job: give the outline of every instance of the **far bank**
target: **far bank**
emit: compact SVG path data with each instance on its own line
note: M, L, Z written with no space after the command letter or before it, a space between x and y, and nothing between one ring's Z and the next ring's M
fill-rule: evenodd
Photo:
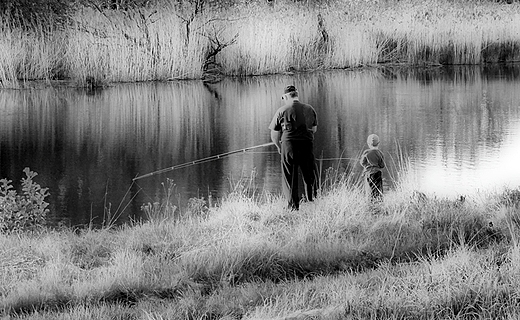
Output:
M5 87L17 87L17 80L48 80L67 79L83 86L97 86L112 82L160 81L179 79L202 79L208 82L218 82L222 76L236 76L274 74L299 71L350 68L382 64L428 65L477 64L518 61L520 57L519 48L520 7L518 3L455 1L391 1L377 2L339 0L312 6L305 2L280 1L231 4L217 7L209 2L184 2L175 5L156 2L152 5L130 8L125 10L88 6L76 7L65 24L49 21L29 25L22 20L4 15L1 20L0 83Z

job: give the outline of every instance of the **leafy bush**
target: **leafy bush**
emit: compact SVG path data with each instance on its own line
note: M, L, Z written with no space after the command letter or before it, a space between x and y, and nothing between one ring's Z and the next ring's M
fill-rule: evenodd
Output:
M209 208L207 207L207 203L205 199L201 198L194 197L189 199L188 200L187 209L187 213L196 215L205 214L208 212Z
M44 226L46 221L46 215L50 209L46 209L49 204L44 200L48 195L48 188L43 188L32 180L38 174L25 167L24 172L27 178L22 178L21 183L21 194L18 194L11 184L12 180L0 179L0 233L9 233L27 231L33 231Z

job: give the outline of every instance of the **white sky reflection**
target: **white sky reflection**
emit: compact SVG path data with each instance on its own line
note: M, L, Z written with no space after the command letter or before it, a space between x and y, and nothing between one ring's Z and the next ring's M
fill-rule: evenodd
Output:
M476 160L460 161L454 157L452 152L447 156L443 156L441 148L436 148L422 164L412 165L411 172L418 189L424 192L442 196L452 196L456 194L471 194L481 191L493 191L508 187L515 188L520 185L520 121L511 122L512 128L505 133L500 147L488 146L478 146L478 155Z

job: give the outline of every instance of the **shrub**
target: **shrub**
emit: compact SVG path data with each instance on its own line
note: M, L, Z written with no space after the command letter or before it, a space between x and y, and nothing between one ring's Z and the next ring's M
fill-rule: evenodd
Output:
M207 213L209 208L207 207L207 203L205 199L201 198L194 197L189 199L188 198L187 212L190 214L198 215Z
M0 179L0 233L8 233L28 231L33 231L44 226L49 209L47 209L48 204L44 199L49 195L47 189L34 182L33 179L38 174L25 167L24 172L27 178L22 178L21 183L21 194L18 193L11 184L12 180Z

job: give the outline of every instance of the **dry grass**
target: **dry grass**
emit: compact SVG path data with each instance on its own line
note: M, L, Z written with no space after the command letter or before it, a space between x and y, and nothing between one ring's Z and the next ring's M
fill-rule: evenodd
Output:
M235 192L219 206L202 215L193 214L181 220L152 219L148 222L113 230L86 230L77 234L70 231L54 232L33 235L1 236L0 301L4 314L23 315L30 318L71 319L79 314L84 319L108 319L125 315L150 319L177 319L225 316L248 319L267 319L298 313L320 314L332 317L349 314L355 317L386 318L454 318L475 313L490 317L504 317L518 311L518 303L512 290L520 281L515 266L518 259L517 189L479 199L468 199L464 202L432 198L416 198L404 192L388 192L383 205L375 210L358 190L338 182L313 203L304 204L298 213L284 212L282 200L276 197L259 202Z
M82 7L73 17L74 22L63 31L41 26L32 33L22 32L17 28L4 22L0 39L0 80L5 87L20 79L41 79L70 78L83 85L101 85L107 82L118 82L202 78L205 64L213 52L217 52L212 69L230 75L272 74L290 71L357 67L385 62L415 64L473 64L518 60L520 5L490 2L456 1L387 1L379 2L338 0L322 6L307 6L279 0L274 6L263 3L253 3L222 11L209 10L193 15L193 8L178 9L162 4L155 8L124 11L101 11Z
M196 78L201 76L204 49L206 45L206 39L198 33L194 33L187 39L183 32L182 20L169 8L160 8L159 11L125 13L121 12L114 12L100 13L92 9L83 9L76 19L73 27L70 31L67 52L67 63L70 67L71 75L79 81L89 76L106 81L116 81L125 82L159 80L167 80L175 78ZM193 21L192 28L200 28L200 21Z

